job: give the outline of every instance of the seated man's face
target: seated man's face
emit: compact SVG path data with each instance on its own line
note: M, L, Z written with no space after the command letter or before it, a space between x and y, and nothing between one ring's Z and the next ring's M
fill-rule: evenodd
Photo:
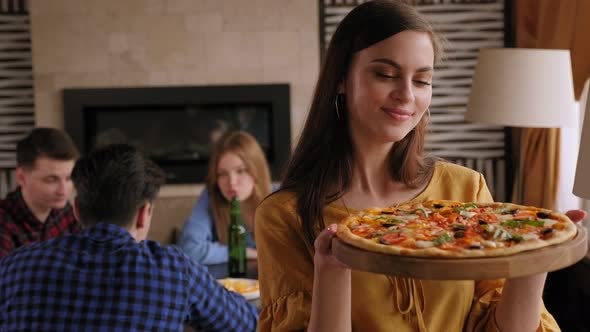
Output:
M20 168L17 172L17 181L21 189L29 204L32 204L38 208L44 208L59 209L65 207L68 200L72 192L73 186L71 179L71 174L76 161L72 160L65 161L52 159L45 157L38 157L33 168Z

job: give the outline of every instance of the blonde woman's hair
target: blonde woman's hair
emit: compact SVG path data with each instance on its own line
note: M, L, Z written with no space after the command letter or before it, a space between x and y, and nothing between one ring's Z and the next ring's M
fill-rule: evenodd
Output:
M242 131L233 131L223 135L216 143L212 153L208 168L207 183L207 188L210 198L210 204L218 238L220 243L227 243L227 235L230 218L230 204L221 192L217 183L218 179L217 168L219 162L221 158L225 153L230 152L236 154L243 162L247 172L253 177L255 185L251 195L244 203L255 208L261 200L269 194L271 190L271 183L270 174L266 158L262 149L254 137L246 132ZM253 231L254 225L246 225Z

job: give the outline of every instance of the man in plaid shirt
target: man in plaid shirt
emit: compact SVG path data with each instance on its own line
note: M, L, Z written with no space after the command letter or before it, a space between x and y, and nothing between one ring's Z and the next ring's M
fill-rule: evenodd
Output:
M195 262L175 247L162 246L156 242L145 240L151 223L153 203L164 180L163 171L133 148L125 145L112 145L93 152L76 163L72 175L77 194L73 208L86 228L79 234L63 236L17 249L0 261L0 331L182 331L185 323L201 331L255 331L258 311L240 295L228 291L211 276L203 266Z
M16 179L19 186L16 190L8 194L5 199L0 200L0 258L4 257L11 251L21 246L35 242L47 240L62 234L76 233L81 230L81 226L75 218L68 200L72 191L72 186L70 175L75 162L79 155L77 148L67 134L57 129L51 128L35 128L17 144L17 158Z

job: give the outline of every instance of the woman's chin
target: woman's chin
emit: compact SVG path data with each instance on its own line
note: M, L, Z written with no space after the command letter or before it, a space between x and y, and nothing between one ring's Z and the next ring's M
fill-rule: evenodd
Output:
M395 143L400 141L404 139L411 131L412 130L402 130L398 128L394 130L389 131L382 136L383 137L382 141L384 142L391 143Z

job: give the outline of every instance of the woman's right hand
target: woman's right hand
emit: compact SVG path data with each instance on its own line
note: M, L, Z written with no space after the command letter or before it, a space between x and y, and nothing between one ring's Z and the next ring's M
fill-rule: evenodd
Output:
M583 210L577 209L579 210L570 210L565 213L572 221L576 223L581 221L586 218L587 214L584 210Z
M318 235L314 243L315 252L314 257L314 277L312 297L311 314L308 331L312 332L317 331L351 331L351 289L352 285L350 268L336 259L331 250L331 244L332 240L336 234L337 224L331 224Z
M331 248L332 239L336 236L337 224L332 224L327 227L319 234L314 243L315 252L314 257L314 265L318 268L322 269L326 268L331 269L349 269L349 267L343 263L337 260L333 254Z

